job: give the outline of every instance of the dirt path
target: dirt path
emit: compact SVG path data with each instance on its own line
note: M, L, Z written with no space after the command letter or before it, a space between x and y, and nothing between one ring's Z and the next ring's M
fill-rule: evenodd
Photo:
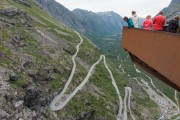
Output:
M80 37L80 41L81 39L80 43L76 46L77 51L76 52L73 56L72 59L73 63L73 67L70 75L61 93L54 98L50 105L51 110L55 110L54 111L62 109L67 103L68 102L64 102L64 104L60 104L59 102L61 101L59 101L62 97L66 91L73 78L76 68L76 65L75 58L77 55L79 51L79 47L82 43L83 41L84 40ZM78 36L81 36L78 34L80 33L75 32L79 35Z
M49 40L52 42L56 43L57 45L58 43L56 41L49 37L45 34L39 30L37 28L36 30L40 35Z

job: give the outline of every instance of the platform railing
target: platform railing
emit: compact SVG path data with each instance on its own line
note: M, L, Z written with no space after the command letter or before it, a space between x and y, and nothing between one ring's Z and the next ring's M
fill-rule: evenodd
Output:
M122 47L128 51L129 52L133 62L137 64L142 67L149 72L159 78L166 83L179 91L180 91L180 34L161 31L154 31L141 29L124 27L123 30L122 43Z

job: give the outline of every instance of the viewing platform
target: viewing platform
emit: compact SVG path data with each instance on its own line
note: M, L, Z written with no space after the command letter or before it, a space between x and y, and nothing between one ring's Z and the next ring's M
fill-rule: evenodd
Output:
M171 33L163 31L157 31L147 30L135 28L130 28L125 27L123 28L122 43L122 47L126 50L128 51L132 61L153 75L157 77L161 80L175 89L179 91L180 91L180 34L176 33Z

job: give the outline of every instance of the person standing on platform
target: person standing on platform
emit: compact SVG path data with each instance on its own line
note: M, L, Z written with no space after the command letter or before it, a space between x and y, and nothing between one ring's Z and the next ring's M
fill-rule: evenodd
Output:
M134 24L135 28L138 28L139 17L136 15L136 11L132 11L132 16L129 18L133 20L132 21Z
M176 33L177 30L179 26L179 16L175 16L173 19L168 22L168 24L167 31L172 33Z
M163 11L160 11L158 16L155 17L153 21L154 26L154 30L161 31L163 30L163 26L165 25L166 19L164 15L163 16Z
M144 21L142 26L143 26L144 29L148 30L152 30L153 22L151 18L151 15L148 15Z

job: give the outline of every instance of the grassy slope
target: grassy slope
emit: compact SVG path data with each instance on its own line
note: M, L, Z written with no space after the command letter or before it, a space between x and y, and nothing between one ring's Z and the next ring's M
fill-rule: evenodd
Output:
M67 116L75 118L78 118L78 115L86 113L86 112L95 111L95 119L114 119L117 112L117 108L118 102L117 96L111 82L110 77L107 72L103 64L97 66L94 74L91 76L90 81L88 85L94 84L102 92L95 91L96 95L89 91L84 89L77 94L64 109L58 112L59 117L63 118ZM10 41L10 39L17 34L21 34L22 37L26 36L25 42L29 43L32 45L21 50L22 54L27 54L33 57L38 64L38 69L30 66L29 70L30 69L38 71L45 75L44 68L47 63L52 66L57 67L64 68L65 71L63 75L59 73L54 74L55 80L49 82L48 86L52 88L56 91L63 86L63 79L67 80L71 69L65 69L67 67L71 68L73 65L68 63L71 62L71 58L72 54L65 52L61 60L55 60L50 56L42 55L43 49L47 49L38 42L35 37L29 35L29 33L34 33L36 32L35 28L28 28L20 26L20 27L7 28L5 27L0 30L0 34L4 41L0 45L0 50L10 59L1 60L1 64L3 67L12 68L12 58L17 61L17 65L13 67L15 71L21 64L21 60L17 57L21 54L16 53L12 50L8 49L7 48L5 43ZM80 41L77 35L71 30L67 28L57 21L55 20L44 11L35 4L31 8L21 5L17 3L12 0L4 0L0 1L10 6L15 6L25 11L35 19L33 22L36 28L48 29L48 31L57 36L61 39L64 39L69 44L71 49L74 50L78 42ZM84 36L84 42L80 48L80 51L78 55L81 59L85 61L90 66L99 59L100 53L98 49L93 46ZM135 100L136 107L134 110L137 116L141 116L143 120L143 117L139 114L146 108L153 109L157 107L151 100L142 98L140 99L137 92L133 91L137 94L132 95ZM117 83L122 95L124 95L124 85L132 80L125 75L124 75L117 70L117 66L113 64L108 60L108 64L113 73L115 79ZM81 65L78 65L78 69L73 80L72 86L75 87L78 83L82 81L87 72ZM20 88L17 88L25 83L23 82L27 82L26 77L27 77L25 73L17 73L23 79L19 83L14 85L16 90ZM67 36L59 33L55 31L55 29L66 33L71 34L71 36ZM49 51L56 51L56 49L49 47ZM146 104L148 100L152 104ZM4 8L1 3L0 8ZM148 96L145 94L145 98ZM139 109L136 112L135 109Z

